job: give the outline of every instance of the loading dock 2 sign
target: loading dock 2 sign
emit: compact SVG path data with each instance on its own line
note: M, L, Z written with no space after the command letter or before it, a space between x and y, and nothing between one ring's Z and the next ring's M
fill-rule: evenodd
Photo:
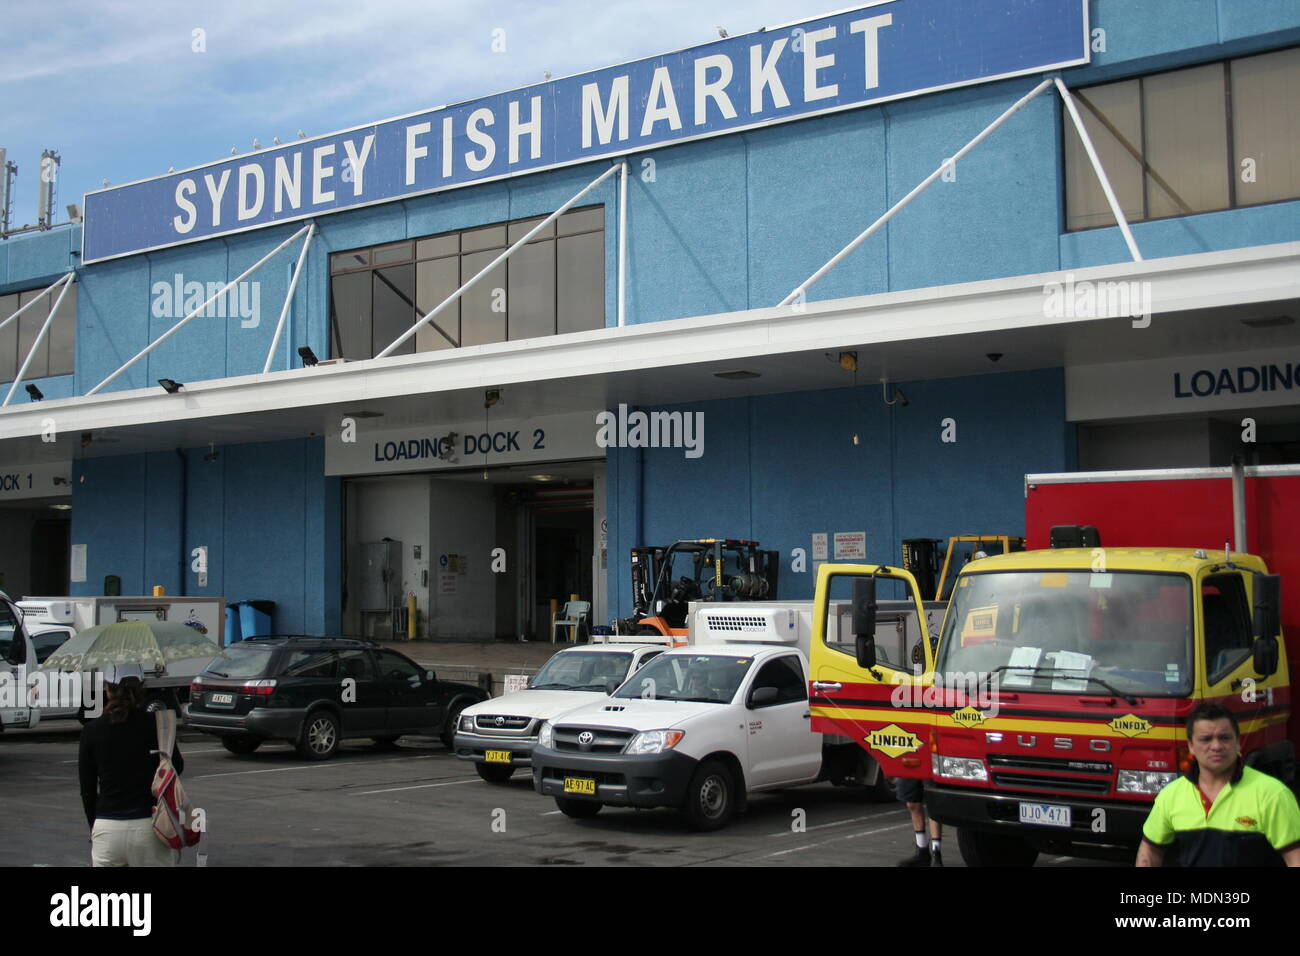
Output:
M326 444L326 475L346 475L421 472L470 467L485 467L536 462L605 457L603 451L596 444L595 411L518 420L492 421L490 429L470 424L433 425L416 429L364 429L364 422L357 421L352 441L345 441L342 430L330 434Z

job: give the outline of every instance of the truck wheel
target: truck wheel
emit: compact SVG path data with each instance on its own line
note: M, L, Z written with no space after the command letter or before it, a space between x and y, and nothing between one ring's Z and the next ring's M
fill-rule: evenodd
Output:
M1029 867L1033 865L1040 851L1022 839L961 827L957 831L958 845L962 857L968 867Z
M495 784L503 784L510 780L515 768L509 765L499 765L483 763L475 763L475 768L478 774L484 781ZM596 804L598 809L600 804Z
M724 827L732 815L735 805L735 782L731 771L719 761L709 760L700 765L687 788L686 799L682 809L691 828L700 831L712 831Z
M223 746L233 754L245 755L253 753L260 747L262 740L256 736L245 734L237 735L224 735L220 738Z
M159 694L154 694L147 699L143 708L146 713L152 713L170 709L175 711L177 709L167 695Z
M448 752L454 752L454 737L460 718L461 713L467 705L462 704L453 708L448 715L439 738Z
M598 815L603 805L598 802L559 797L555 797L555 803L560 812L569 817L576 819L588 819Z
M313 760L323 760L333 756L339 745L339 720L327 710L318 710L309 714L304 721L300 737L296 745L297 752L305 758Z

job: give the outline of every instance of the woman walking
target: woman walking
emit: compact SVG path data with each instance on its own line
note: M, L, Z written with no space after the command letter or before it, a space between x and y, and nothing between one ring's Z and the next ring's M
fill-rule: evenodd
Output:
M92 829L92 866L175 866L177 855L154 834L152 817L156 801L150 789L158 766L156 721L153 714L140 710L144 697L142 668L137 664L118 664L103 669L107 699L103 715L87 723L81 733L79 763L80 787L87 820ZM172 761L178 774L185 767L178 746L173 746Z

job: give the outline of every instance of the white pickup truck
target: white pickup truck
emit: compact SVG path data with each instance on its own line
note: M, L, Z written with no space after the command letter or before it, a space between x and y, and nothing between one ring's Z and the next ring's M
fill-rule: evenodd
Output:
M772 602L730 607L713 604L692 605L689 646L668 650L632 676L611 697L588 704L543 724L531 758L535 791L554 797L558 810L573 818L593 817L604 806L679 808L695 830L721 829L745 804L749 794L826 781L869 788L874 797L893 798L877 765L849 738L814 733L810 727L807 654L811 633L812 602ZM884 610L897 603L895 617L914 642L925 632L906 602L880 602Z
M22 614L4 592L0 591L0 732L9 727L24 728L37 726L41 716L39 710L29 706L27 690L27 675L37 667L37 653L30 637L24 627Z
M472 705L461 711L452 747L459 758L473 762L480 777L491 783L507 782L516 769L531 766L531 752L535 744L541 723L589 702L608 699L608 694L648 661L665 650L660 642L612 642L568 648L555 653L529 682L528 688Z

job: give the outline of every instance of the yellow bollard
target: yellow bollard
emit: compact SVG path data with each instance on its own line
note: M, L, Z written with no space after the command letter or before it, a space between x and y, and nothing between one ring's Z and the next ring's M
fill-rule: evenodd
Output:
M417 624L417 604L415 592L409 592L407 600L407 632L406 636L408 641L412 641L416 638Z
M166 596L165 587L160 585L155 585L152 589L152 595L156 597L161 597Z

